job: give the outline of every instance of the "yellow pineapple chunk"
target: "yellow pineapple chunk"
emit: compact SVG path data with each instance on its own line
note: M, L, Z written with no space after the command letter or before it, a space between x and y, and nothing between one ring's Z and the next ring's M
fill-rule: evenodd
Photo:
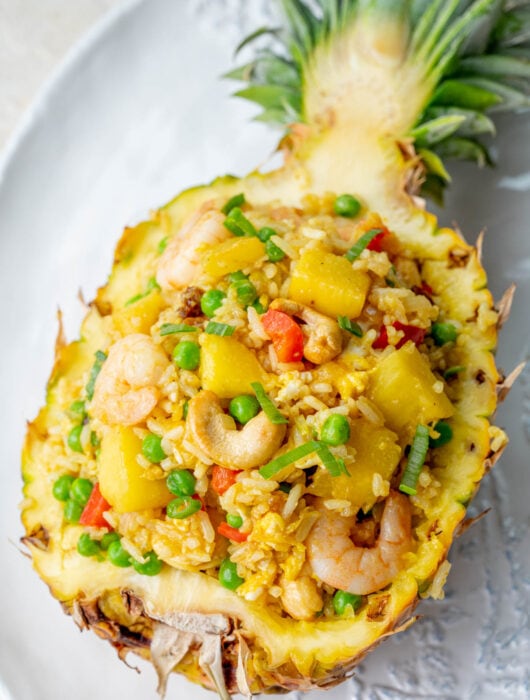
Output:
M123 336L132 333L149 333L151 327L156 322L164 304L161 294L157 291L153 291L149 294L139 299L135 302L115 311L113 317L115 327Z
M361 314L370 285L370 277L366 272L353 270L351 263L344 257L318 249L306 251L295 265L288 294L290 298L297 302L308 305L329 316L335 317L340 315L355 318Z
M408 342L400 349L388 355L377 365L372 374L368 390L368 396L377 406L383 414L387 425L396 432L410 432L419 423L425 424L451 416L454 412L454 408L443 390L443 386L430 369L428 363L422 356L413 343Z
M145 478L144 471L137 461L137 457L141 450L141 441L130 427L117 426L110 429L103 435L100 454L98 460L98 475L100 490L103 496L117 512L122 513L162 507L166 506L173 497L167 488L165 480L152 480Z
M379 475L382 480L389 480L396 468L400 459L402 450L397 443L397 435L386 428L375 425L364 418L351 421L351 436L348 444L356 450L355 461L347 466L350 476L342 475L333 478L327 470L319 469L316 473L312 484L308 491L313 494L325 498L350 500L356 510L361 508L366 512L373 506L377 499L377 494L374 494L374 475Z
M241 394L253 394L251 382L264 382L265 372L253 352L234 338L205 334L201 336L200 343L202 348L201 353L200 375L203 389L212 391L221 398L232 398Z
M220 278L228 274L252 265L258 260L265 255L265 246L257 237L234 237L220 243L209 249L205 255L203 261L203 270L210 276L216 278Z

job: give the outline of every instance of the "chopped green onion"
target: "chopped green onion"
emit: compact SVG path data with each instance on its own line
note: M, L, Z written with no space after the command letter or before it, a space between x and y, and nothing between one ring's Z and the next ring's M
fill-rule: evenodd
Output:
M236 207L231 210L224 222L225 227L238 237L247 236L256 236L257 232L255 227L243 213L240 208Z
M90 401L93 398L94 390L97 377L98 376L104 362L107 358L107 354L99 350L95 354L96 359L90 371L89 378L85 388L87 397Z
M279 456L259 469L259 474L267 480L279 472L284 468L309 455L318 451L319 447L319 443L313 440L303 444Z
M363 332L362 329L358 323L351 321L348 317L344 316L338 316L337 321L340 328L359 338L363 336Z
M231 336L235 331L235 327L227 324L210 321L205 328L205 332L208 334L220 336Z
M348 251L345 255L348 261L352 262L357 259L370 243L376 236L384 231L381 229L371 229L362 235L359 239Z
M323 465L329 472L332 477L336 477L344 474L350 476L343 460L334 456L329 447L321 442L318 443L317 453L321 460Z
M165 250L169 241L169 239L166 235L166 237L162 238L159 243L157 247L157 251L160 256Z
M453 366L444 371L443 375L444 379L448 379L456 375L465 371L467 367L463 366Z
M458 336L457 328L451 323L433 323L431 329L431 335L434 341L437 346L442 346L450 342L455 342Z
M278 246L269 239L265 244L265 249L269 262L279 262L286 257L286 253Z
M416 495L417 491L416 488L418 479L426 458L427 453L429 446L429 428L421 424L417 426L411 447L407 463L399 486L399 490L409 495Z
M222 208L221 210L225 215L229 215L231 211L235 208L240 206L246 203L245 197L246 196L242 193L235 195L228 200Z
M189 332L198 332L198 327L186 324L176 324L166 323L161 326L160 331L160 336L165 336L178 333Z
M252 382L251 386L261 407L272 424L288 424L288 419L282 415L265 391L262 385L258 382Z
M152 291L161 289L156 280L157 279L153 277L148 280L145 292L136 295L131 298L124 303L126 307L131 305L144 298L149 295Z
M270 227L262 227L257 233L258 238L264 243L270 240L273 236L278 235L278 232L274 229Z
M434 426L434 430L440 435L436 438L430 438L429 442L430 448L438 448L443 446L451 441L453 437L453 431L451 427L447 422L443 421L438 421Z

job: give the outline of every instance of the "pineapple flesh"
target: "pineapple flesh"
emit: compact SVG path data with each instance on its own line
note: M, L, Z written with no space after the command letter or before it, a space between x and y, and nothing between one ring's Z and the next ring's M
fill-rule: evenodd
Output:
M425 210L423 196L440 196L449 180L442 158L453 156L485 161L489 158L479 136L492 130L490 110L527 106L528 4L481 0L462 2L318 0L318 12L299 0L284 0L287 50L261 52L256 60L231 74L251 83L238 94L263 106L264 120L291 125L281 144L286 159L282 167L265 175L256 171L241 179L227 177L181 194L144 223L123 233L108 283L101 288L83 324L79 341L60 345L48 386L46 405L29 427L23 454L24 506L22 517L35 569L78 624L109 640L124 657L130 650L154 661L162 692L173 669L227 697L234 692L328 687L345 679L359 660L384 637L409 625L420 594L440 596L448 551L472 494L507 442L501 431L491 426L500 377L494 363L498 318L477 250ZM71 438L73 401L86 400L79 426L86 424L105 353L117 338L148 337L153 327L164 328L164 312L176 299L156 282L163 247L179 239L188 220L214 201L216 210L240 194L259 212L282 207L322 214L334 199L329 194L353 193L363 205L354 236L381 227L403 254L398 275L414 286L413 262L423 288L420 295L434 298L443 321L459 332L431 367L411 340L382 353L376 365L360 367L361 358L348 349L312 370L317 378L332 385L343 401L362 394L369 414L351 420L352 435L344 449L355 453L358 481L353 489L349 475L318 470L308 489L309 497L348 500L354 513L377 512L388 493L384 484L398 486L406 448L414 442L417 423L429 426L431 440L437 441L437 421L449 421L453 439L430 453L429 466L410 502L423 513L414 526L414 546L389 584L368 594L356 614L312 614L298 619L252 597L220 585L216 575L227 548L209 535L208 505L194 501L196 530L190 535L179 519L152 526L151 512L165 508L173 498L156 458L146 465L136 458L142 450L141 430L117 420L100 436L82 428ZM372 279L371 273L357 268L324 241L293 260L286 294L291 302L322 316L362 320ZM139 551L139 567L115 565L107 556L82 556L76 543L84 533L101 540L101 525L64 517L62 503L52 496L53 483L64 473L99 481L101 495L113 510L113 527L126 538L132 513L142 517L160 566L152 575L142 575L149 563ZM225 402L268 382L268 375L249 348L232 336L200 334L201 367L184 367L194 388L212 391ZM212 284L263 259L266 244L256 236L230 236L194 251ZM273 508L261 524L265 538L287 536ZM186 549L190 537L205 538L206 559L193 559ZM187 406L177 406L170 420L185 423ZM67 468L54 457L64 453L68 434ZM295 559L284 562L286 570L296 570ZM89 457L80 473L81 453ZM289 469L273 478L289 478Z

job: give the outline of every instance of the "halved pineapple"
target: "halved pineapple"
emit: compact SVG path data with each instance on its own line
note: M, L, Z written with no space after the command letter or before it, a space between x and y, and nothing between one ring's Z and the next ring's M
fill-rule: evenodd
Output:
M468 2L319 2L320 16L299 0L285 0L290 56L267 52L234 75L254 83L239 94L264 105L266 120L297 123L282 142L286 165L267 175L253 173L243 179L226 178L184 193L135 229L126 230L118 246L112 275L86 317L79 342L60 346L48 388L47 404L29 428L23 456L25 495L23 520L35 567L76 622L110 640L124 656L130 649L154 661L163 690L167 675L174 669L226 696L237 689L247 694L273 688L304 689L337 684L380 638L408 625L419 594L441 596L447 552L473 492L506 443L503 433L489 424L500 379L493 360L498 320L477 251L423 209L417 189L439 193L449 178L439 156L487 158L475 136L493 130L485 110L528 103L518 88L527 81L526 10L490 0ZM333 408L356 405L349 417L350 436L327 448L337 475L327 470L319 447L263 477L256 470L230 476L230 464L213 467L200 432L185 433L187 404L163 384L176 370L192 398L201 388L214 392L222 403L260 388L279 403L291 374L304 373L331 388ZM359 611L332 609L333 589L308 569L304 544L319 515L314 498L359 519L356 546L373 546L386 496L400 486L410 445L414 454L422 447L418 425L430 430L431 450L412 499L413 542L390 583L363 595ZM268 343L259 315L274 297L287 297L294 319L319 313L323 324L342 319L341 348L315 367L296 358L287 366L256 351ZM154 380L132 387L156 407L161 436L150 433L149 417L120 421L122 405L110 416L100 376L119 338L155 342L167 354ZM257 292L276 274L271 266L282 267L284 284L239 306L255 305L246 313L255 353L222 314L223 296L215 309L204 301L203 292L219 290L237 302L236 276L241 270ZM260 486L270 494L270 508L246 530L248 511L238 512L241 550L231 544L232 578L222 586L217 575L226 560L227 540L216 534L237 493ZM259 238L247 229L192 249L170 242L189 234L185 222L209 209L225 225L221 211L233 196L242 208L235 223L270 229ZM182 499L190 518L171 517L164 461L167 434L177 435L196 460L192 476L177 476L177 489L202 497ZM321 436L330 406L314 404L302 422L289 415L280 453ZM200 268L200 292L189 281L165 283L160 267L167 241ZM398 288L421 302L427 314L409 339L406 320L385 306L385 290ZM242 553L253 551L252 542L276 552L285 547L280 571L254 570ZM361 254L360 266L348 252L373 228L395 237L386 251ZM286 597L289 580L312 592L313 612L296 615ZM335 194L353 193L362 203L361 214L339 207L342 217L334 216ZM289 529L290 490L308 499L299 507L298 541ZM288 246L295 219L306 227L307 249ZM233 433L234 424L224 413L211 409L218 426ZM453 438L440 448L436 438L450 422ZM173 352L177 333L195 348ZM214 330L205 333L204 313L213 317ZM95 417L94 394L107 409ZM367 352L360 352L355 339L360 331ZM110 389L111 395L125 380L120 374ZM175 308L185 309L182 322L176 323ZM100 482L86 506L91 482ZM305 348L311 333L301 325ZM359 487L351 487L357 469Z

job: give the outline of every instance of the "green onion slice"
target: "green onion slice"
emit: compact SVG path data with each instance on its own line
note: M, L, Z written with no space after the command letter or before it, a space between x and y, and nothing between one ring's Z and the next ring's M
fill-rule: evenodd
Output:
M407 463L399 486L399 490L409 495L416 495L417 491L416 488L418 479L426 458L427 452L429 448L429 428L421 424L417 426L411 447Z
M453 366L445 370L443 374L444 379L448 379L452 377L465 371L466 370L466 366Z
M348 317L344 316L338 316L337 320L340 328L359 338L363 336L363 332L362 329L358 323L351 321Z
M235 327L227 324L211 321L206 325L205 332L208 334L220 336L231 336L235 331Z
M348 251L345 255L348 261L352 262L359 257L373 239L378 235L384 231L381 229L371 229L362 235L359 239Z
M240 206L246 203L245 197L246 196L242 193L235 195L228 200L222 208L221 210L225 215L229 215L231 211L235 208Z
M89 378L85 388L87 397L90 401L93 398L95 385L97 377L102 367L104 362L107 358L107 356L103 351L99 350L95 354L96 359L90 371Z
M259 474L267 480L279 472L284 468L309 455L318 451L319 443L313 440L298 446L274 459L259 469Z
M333 478L343 474L350 476L343 460L340 458L335 457L327 445L321 442L318 442L317 454L321 460L323 465L330 473Z
M155 277L151 277L147 283L145 292L136 295L129 299L125 302L125 306L131 305L144 298L148 296L152 291L161 289L157 282Z
M165 336L178 333L189 332L197 332L199 329L195 326L190 325L186 324L177 324L165 323L160 328L160 335Z
M243 213L239 207L235 207L231 211L223 223L225 227L235 235L240 237L245 236L256 236L257 232L255 227Z
M257 382L252 382L251 386L261 407L272 424L287 424L289 419L282 415L265 391L261 383Z

